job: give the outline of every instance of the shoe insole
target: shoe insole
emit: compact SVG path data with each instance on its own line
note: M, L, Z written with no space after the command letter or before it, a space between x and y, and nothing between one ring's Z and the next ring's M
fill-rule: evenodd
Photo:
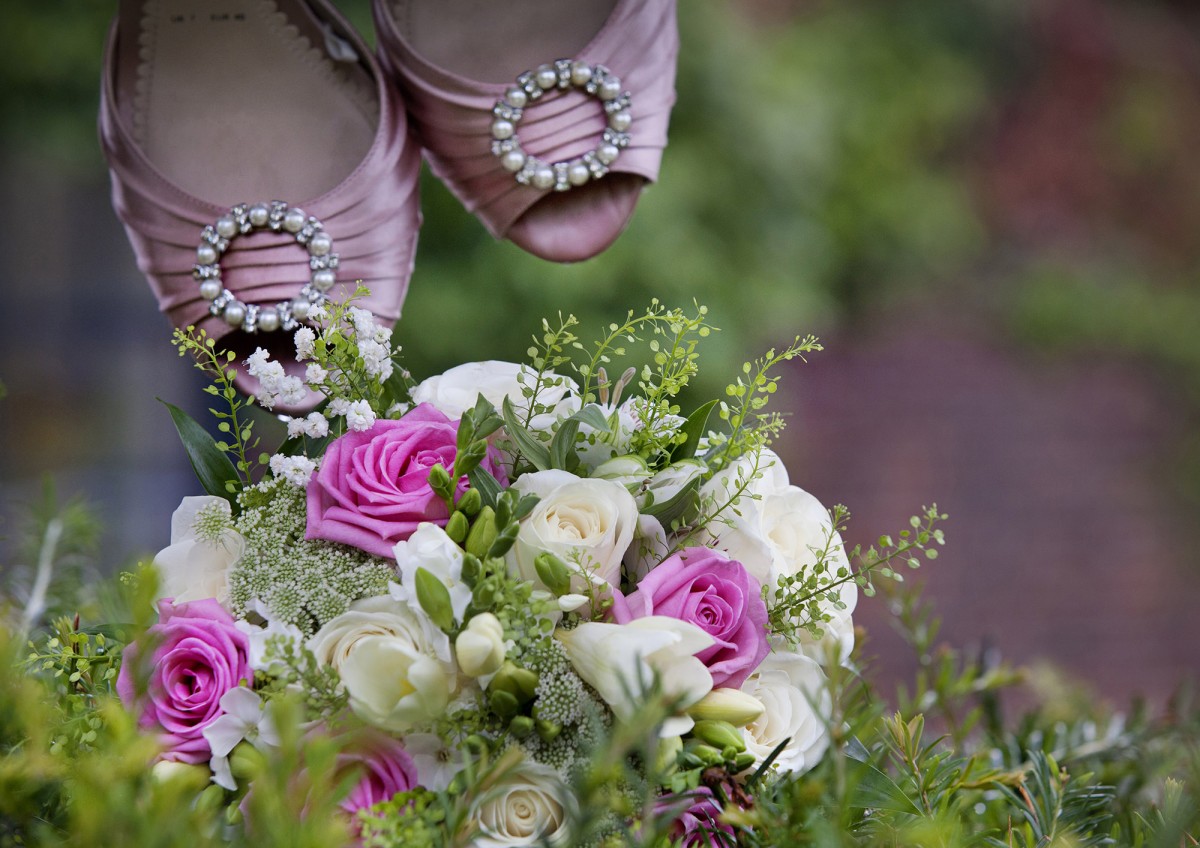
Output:
M220 205L278 199L297 204L317 197L340 184L367 155L378 126L378 100L371 77L348 43L317 19L301 0L122 0L119 25L118 105L147 157L168 180L195 197Z
M559 58L570 58L590 42L612 13L617 0L393 0L394 16L404 36L424 58L442 69L479 82L510 83L520 73Z

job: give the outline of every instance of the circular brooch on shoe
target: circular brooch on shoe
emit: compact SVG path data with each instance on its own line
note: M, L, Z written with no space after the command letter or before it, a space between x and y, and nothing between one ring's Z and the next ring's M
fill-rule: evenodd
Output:
M513 173L518 183L545 190L564 191L604 176L630 141L628 131L632 123L630 92L623 91L620 79L602 65L591 66L585 62L560 59L521 74L492 109L493 121L491 125L492 151L506 171ZM548 92L570 88L583 91L601 101L608 123L597 146L579 157L564 161L549 163L524 150L517 135L517 128L525 108Z
M317 219L282 201L275 200L269 203L237 204L202 231L192 275L199 283L201 297L210 302L209 310L212 315L221 317L233 327L251 333L296 329L313 307L323 304L336 281L335 274L340 258L332 250L332 239ZM235 237L263 229L294 235L295 240L306 248L309 255L310 278L295 298L268 305L246 304L223 286L219 261Z

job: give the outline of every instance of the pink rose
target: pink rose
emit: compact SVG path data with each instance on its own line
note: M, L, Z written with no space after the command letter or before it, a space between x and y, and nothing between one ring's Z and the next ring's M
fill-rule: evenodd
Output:
M696 654L712 674L714 688L739 688L769 653L766 631L767 613L759 584L742 565L722 552L703 547L692 547L665 559L641 580L636 591L624 599L616 599L613 614L618 623L653 615L673 617L697 626L714 638L715 644Z
M449 471L456 455L457 424L429 404L420 404L399 420L379 420L369 430L348 432L328 445L321 467L307 488L307 539L322 539L354 546L376 556L391 559L396 543L408 539L423 521L445 526L449 517L445 502L429 488L428 477L431 468L439 463ZM498 465L499 455L490 448L481 465L506 484ZM467 490L466 477L458 481L458 494Z
M331 783L336 785L353 772L358 776L357 782L346 797L341 800L339 807L347 816L351 830L356 837L360 835L362 825L357 816L358 811L368 809L378 803L391 800L396 794L409 791L418 786L417 768L399 740L383 733L370 729L357 732L342 742L342 750L337 754L335 770ZM290 779L289 791L292 796L303 796L305 801L300 812L300 818L307 818L314 789L311 777L307 768L303 768ZM252 785L238 806L249 828L253 828L252 811L254 790ZM311 729L305 737L310 740L328 732L323 724Z
M411 758L397 739L382 733L369 732L364 734L337 757L339 776L354 768L359 771L359 781L339 806L352 817L358 810L370 808L378 803L389 800L399 793L408 791L418 786L417 769Z
M690 800L692 804L681 812L672 829L673 844L686 848L732 848L736 843L735 833L732 827L719 821L722 810L708 787L701 787L683 796L667 796L658 803L659 811L672 807L678 809L681 802Z
M159 621L146 632L154 647L147 695L138 723L143 729L160 728L165 751L162 758L189 763L207 762L211 756L210 745L201 732L224 712L220 707L220 699L243 680L251 681L254 675L248 665L249 639L236 628L232 616L212 598L175 605L170 599L159 601ZM123 703L130 709L138 708L138 700L133 679L138 657L137 642L126 646L116 688Z

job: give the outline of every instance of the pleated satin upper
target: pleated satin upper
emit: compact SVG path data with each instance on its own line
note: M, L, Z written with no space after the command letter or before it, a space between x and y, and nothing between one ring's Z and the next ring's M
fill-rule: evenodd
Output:
M503 238L516 220L553 190L520 185L491 152L492 108L521 72L532 68L517 68L508 83L489 83L468 79L430 63L418 53L380 1L374 7L381 63L401 88L431 169L496 238ZM613 173L628 173L655 181L666 144L670 111L675 101L674 79L678 42L674 0L619 0L604 26L575 56L546 56L544 62L565 58L606 66L631 94L633 123L629 131L630 144L609 169ZM596 147L607 122L599 102L585 94L574 90L541 99L526 108L517 129L523 150L548 162L570 160Z
M366 46L334 10L321 3L322 15L334 21L359 52L378 88L379 125L365 158L339 185L317 197L238 197L201 199L181 190L147 158L118 109L114 77L118 30L114 22L106 48L99 119L100 139L110 167L113 206L133 246L139 268L147 277L161 307L175 326L197 325L219 339L233 329L219 316L212 316L192 274L202 230L236 204L282 200L321 221L341 261L330 296L337 299L360 280L372 289L370 298L360 303L389 325L399 318L412 269L420 220L418 192L419 147L411 137L404 107ZM271 304L294 298L310 275L308 252L286 233L254 232L234 238L220 261L224 285L243 303ZM256 338L264 347L285 347L291 334L259 333ZM213 167L254 169L254 161L214 161Z

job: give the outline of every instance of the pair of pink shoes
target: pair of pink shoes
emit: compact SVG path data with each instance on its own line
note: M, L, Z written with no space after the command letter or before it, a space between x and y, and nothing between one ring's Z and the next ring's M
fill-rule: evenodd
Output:
M285 362L291 357L289 333L313 306L361 281L372 290L367 306L389 327L399 316L410 276L420 221L417 181L422 152L434 172L491 233L548 260L585 260L609 246L627 224L643 186L657 177L672 105L677 38L674 0L374 0L379 61L327 0L122 0L106 52L99 130L111 171L113 203L161 307L176 326L198 325L243 358L261 345ZM251 380L241 374L239 387L252 392Z

